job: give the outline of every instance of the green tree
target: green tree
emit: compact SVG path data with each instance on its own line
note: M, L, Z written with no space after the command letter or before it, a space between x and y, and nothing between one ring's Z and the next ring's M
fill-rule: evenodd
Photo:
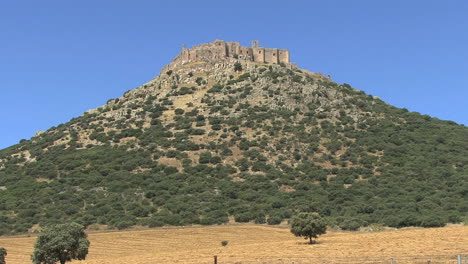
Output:
M241 70L243 69L241 63L237 62L234 64L234 70L237 72L243 71Z
M301 236L305 238L305 239L309 239L310 244L314 243L312 239L319 237L317 236L326 233L326 223L324 219L317 213L300 213L293 217L290 222L291 228L291 232L296 236Z
M46 227L41 232L38 237L35 245L33 254L31 258L34 264L53 264L58 261L62 264L73 259L84 260L88 253L88 249L90 244L89 240L87 239L87 235L84 231L84 227L76 223L68 223L66 224L59 224Z
M0 248L0 264L6 264L5 258L7 255L7 250L4 248Z

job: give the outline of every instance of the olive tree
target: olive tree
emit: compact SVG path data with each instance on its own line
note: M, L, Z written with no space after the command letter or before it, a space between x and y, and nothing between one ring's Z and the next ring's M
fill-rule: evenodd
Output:
M7 255L7 250L4 248L0 248L0 264L6 264L5 258Z
M296 236L300 236L306 238L304 239L309 239L309 243L312 244L314 243L313 238L317 238L320 235L326 233L326 223L324 219L317 213L300 213L293 217L290 222L291 228L291 232Z
M31 258L34 264L53 264L58 261L62 264L73 259L84 260L88 253L88 250L90 243L82 225L75 223L69 223L65 224L59 224L46 227L40 232L35 245L33 254Z

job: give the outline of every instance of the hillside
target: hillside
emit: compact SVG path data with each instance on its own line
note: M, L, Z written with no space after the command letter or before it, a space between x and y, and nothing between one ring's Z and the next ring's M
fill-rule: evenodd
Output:
M347 84L338 84L318 74L303 70L289 63L289 52L283 61L244 56L231 51L241 49L226 42L218 41L185 50L154 79L116 99L111 99L104 105L8 148L0 151L0 234L21 233L48 223L74 220L86 225L105 225L121 229L134 225L150 226L203 224L208 225L226 223L230 221L277 224L299 211L317 211L334 225L349 230L375 223L394 227L413 226L441 226L449 222L461 222L468 213L468 130L465 126L394 107ZM226 45L227 49L217 49L218 45Z

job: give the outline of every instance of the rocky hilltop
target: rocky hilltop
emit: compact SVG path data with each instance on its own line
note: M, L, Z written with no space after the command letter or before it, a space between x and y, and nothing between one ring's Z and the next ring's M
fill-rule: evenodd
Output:
M371 225L404 226L440 226L450 222L460 222L467 215L468 165L468 129L451 121L444 121L394 107L347 84L337 84L329 79L291 64L288 50L261 48L256 41L251 47L242 47L239 43L219 41L183 50L156 78L118 98L109 100L106 104L0 152L0 234L21 233L52 222L74 220L92 228L124 228L135 225L149 226L202 224L206 225L233 222L248 222L278 224L300 211L316 211L328 219L332 225L350 230Z

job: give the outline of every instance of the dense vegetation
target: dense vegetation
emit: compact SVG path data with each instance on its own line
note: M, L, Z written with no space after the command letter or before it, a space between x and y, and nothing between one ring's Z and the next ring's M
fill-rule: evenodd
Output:
M299 212L318 212L333 225L349 230L376 223L394 227L415 226L432 227L461 221L468 215L468 129L451 121L443 121L424 115L393 107L346 84L340 85L323 78L279 65L269 66L243 65L225 71L221 80L215 80L204 72L191 72L187 74L174 70L118 99L109 100L106 105L0 152L0 235L27 232L35 223L41 226L73 220L85 226L100 224L120 229L139 224L151 227L167 225L207 225L227 223L230 218L238 222L277 224ZM187 103L177 103L190 97Z

